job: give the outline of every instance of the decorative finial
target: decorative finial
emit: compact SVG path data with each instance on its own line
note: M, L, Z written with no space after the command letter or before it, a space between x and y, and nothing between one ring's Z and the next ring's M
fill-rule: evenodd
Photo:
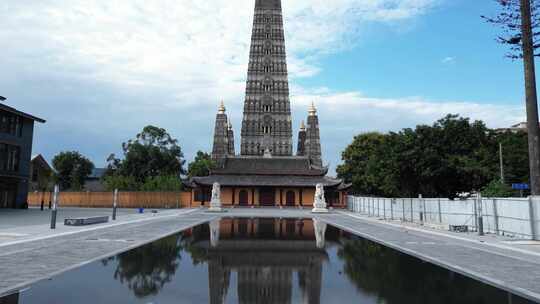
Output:
M218 110L218 114L225 114L226 108L225 108L223 100L222 100Z
M310 116L315 116L317 113L317 108L316 110L315 105L313 101L310 108L308 111Z
M300 129L301 131L305 131L306 129L304 121L302 119Z

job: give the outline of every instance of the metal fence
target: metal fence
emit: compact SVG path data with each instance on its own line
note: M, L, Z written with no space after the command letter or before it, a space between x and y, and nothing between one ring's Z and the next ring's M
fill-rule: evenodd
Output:
M518 198L486 198L478 199L474 198L463 200L453 200L442 198L386 198L349 196L347 206L350 211L384 219L415 223L427 225L438 225L448 229L452 226L467 226L469 231L478 231L480 219L482 219L484 232L513 237L539 240L540 236L540 197Z

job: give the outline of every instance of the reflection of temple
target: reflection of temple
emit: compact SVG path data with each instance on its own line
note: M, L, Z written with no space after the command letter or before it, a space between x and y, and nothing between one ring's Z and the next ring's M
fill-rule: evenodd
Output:
M293 292L295 273L302 296L302 303L319 303L322 274L322 264L327 258L325 248L318 248L314 231L313 222L309 220L283 219L223 219L219 228L219 233L211 232L211 236L218 235L220 239L209 242L198 242L198 246L204 246L208 251L208 261L210 304L223 303L227 295L232 271L237 273L237 290L239 303L291 303Z

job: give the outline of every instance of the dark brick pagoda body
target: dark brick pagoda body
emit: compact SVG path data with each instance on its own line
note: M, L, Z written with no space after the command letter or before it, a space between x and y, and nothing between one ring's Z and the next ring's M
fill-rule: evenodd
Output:
M344 205L347 187L338 179L327 177L328 168L323 167L322 159L318 116L314 104L310 107L307 119L307 127L302 123L298 136L297 154L293 156L293 137L290 99L281 0L256 0L245 97L240 146L241 150L240 155L235 155L233 128L227 116L225 106L221 104L216 117L212 156L218 167L211 172L210 176L193 178L189 184L194 190L193 201L203 203L208 200L209 192L213 183L218 182L222 187L222 199L225 204L240 205L284 205L293 206L312 205L316 184L324 184L331 205Z

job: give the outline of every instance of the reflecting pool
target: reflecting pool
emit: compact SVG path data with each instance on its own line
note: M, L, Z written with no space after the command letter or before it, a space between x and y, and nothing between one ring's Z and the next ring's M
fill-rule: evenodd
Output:
M130 251L65 273L50 280L40 282L19 293L0 300L0 304L117 303L250 303L280 304L293 303L387 303L391 304L416 303L434 304L451 303L491 304L502 303L533 303L497 289L350 234L320 222L307 219L260 219L222 219L198 226Z

